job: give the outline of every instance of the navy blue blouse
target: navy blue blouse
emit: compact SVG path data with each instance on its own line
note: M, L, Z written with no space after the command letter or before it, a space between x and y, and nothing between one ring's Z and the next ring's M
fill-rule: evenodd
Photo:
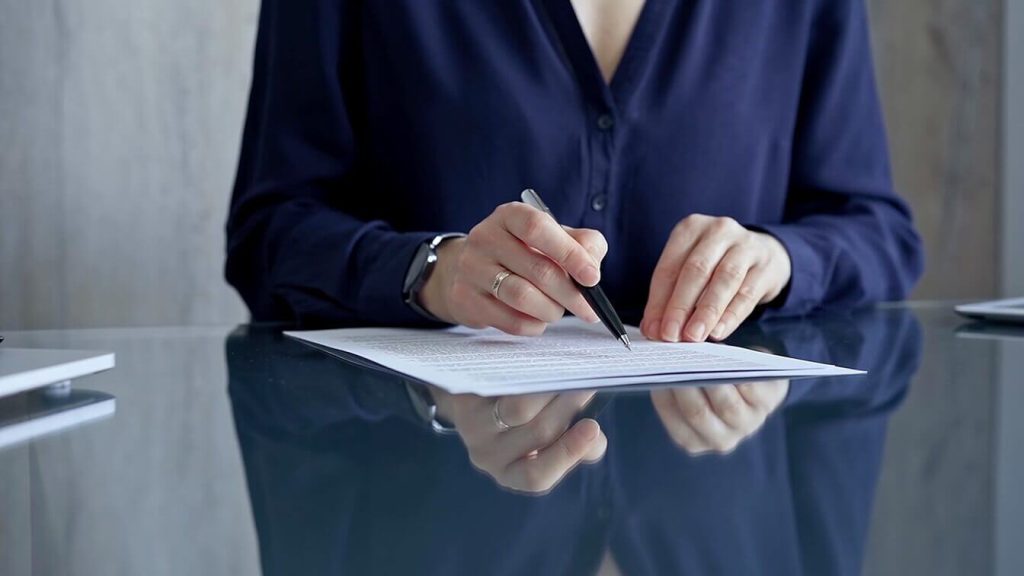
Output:
M736 2L713 0L648 0L611 84L605 82L568 0L263 0L250 104L228 225L227 279L240 291L256 320L290 320L308 324L417 324L426 322L401 301L402 280L417 245L438 232L466 231L528 186L539 190L561 223L603 231L611 246L601 283L627 322L640 319L653 269L674 224L691 213L722 215L775 235L788 249L794 266L790 286L771 314L803 313L820 306L903 298L921 272L923 255L908 209L893 191L884 127L874 80L864 0L808 0Z

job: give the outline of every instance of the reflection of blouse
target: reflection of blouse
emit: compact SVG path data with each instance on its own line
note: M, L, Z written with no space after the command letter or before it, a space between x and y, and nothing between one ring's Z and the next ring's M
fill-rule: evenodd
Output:
M673 225L690 213L722 214L776 235L793 259L793 281L775 313L800 313L824 303L856 303L902 297L919 274L923 255L906 207L893 192L882 120L874 81L863 0L812 0L737 4L712 0L647 0L610 86L604 81L569 0L521 0L496 2L308 0L264 0L261 13L252 94L228 228L227 274L259 320L297 318L306 322L418 324L424 321L401 301L402 277L418 243L440 231L466 231L525 187L538 189L562 223L601 229L611 244L601 283L626 320L636 321L643 307L650 275Z
M811 422L777 415L730 456L689 457L669 441L646 395L612 403L601 421L610 441L604 461L574 470L550 493L542 497L512 494L496 486L492 479L472 469L458 437L430 437L398 422L356 423L336 428L334 450L240 435L265 574L407 574L430 575L473 574L594 574L607 548L624 574L760 574L786 576L859 573L885 437L885 420L852 413Z
M669 441L645 394L615 399L599 418L610 444L602 462L573 471L549 495L537 497L509 494L471 466L458 437L437 435L393 416L407 413L402 386L374 378L294 342L257 345L252 337L231 337L227 346L232 404L258 533L264 574L592 574L608 548L625 574L859 574L889 413L900 403L919 360L922 334L912 315L905 311L886 311L834 319L826 337L815 324L780 325L749 340L792 355L866 369L869 375L823 382L794 381L787 405L730 456L688 457Z

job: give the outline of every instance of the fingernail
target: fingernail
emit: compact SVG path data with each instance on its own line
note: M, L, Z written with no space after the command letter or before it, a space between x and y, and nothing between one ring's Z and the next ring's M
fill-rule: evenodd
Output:
M596 267L587 265L580 274L580 281L584 284L590 286L596 285L599 281L600 277L600 273Z
M702 341L705 337L706 326L703 322L699 322L688 330L688 334L689 338L696 341Z
M600 320L600 319L595 312L592 311L589 316L587 320L590 324L595 324L601 321Z
M594 425L584 426L584 439L588 442L592 441L597 438L600 431L599 426L594 421Z
M680 323L674 320L670 320L665 324L665 328L661 336L666 340L672 342L678 342L679 340Z
M651 339L657 339L660 333L659 331L661 323L660 320L652 320L649 325L647 333Z
M723 323L719 323L712 332L712 337L716 339L721 339L725 331L725 327Z

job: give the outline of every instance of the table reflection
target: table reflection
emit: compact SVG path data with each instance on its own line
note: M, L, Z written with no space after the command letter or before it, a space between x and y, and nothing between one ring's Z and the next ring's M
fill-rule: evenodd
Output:
M889 415L900 405L919 360L922 339L916 319L906 311L863 311L807 321L778 322L745 328L729 343L763 348L792 356L869 370L868 376L794 381L780 407L752 434L727 454L692 455L667 431L647 392L616 392L597 417L609 443L602 460L576 468L543 497L506 491L472 465L458 436L438 436L418 420L399 379L359 369L263 328L239 328L226 342L231 397L265 574L373 573L378 574L592 574L608 552L624 573L859 574Z

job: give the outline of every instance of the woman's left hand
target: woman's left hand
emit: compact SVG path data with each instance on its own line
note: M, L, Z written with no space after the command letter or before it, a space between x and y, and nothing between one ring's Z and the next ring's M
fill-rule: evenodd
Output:
M744 383L736 385L717 385L705 387L687 386L651 391L651 397L655 408L668 434L676 444L692 455L698 455L711 452L723 454L731 452L746 438L754 434L762 427L768 416L778 408L787 395L789 388L789 380Z
M791 278L791 262L787 251L779 241L770 235L748 230L730 218L719 218L702 215L692 215L681 221L673 230L652 277L648 300L640 327L645 337L675 342L682 340L698 342L711 338L717 341L726 338L749 316L757 305L767 303L779 296Z

